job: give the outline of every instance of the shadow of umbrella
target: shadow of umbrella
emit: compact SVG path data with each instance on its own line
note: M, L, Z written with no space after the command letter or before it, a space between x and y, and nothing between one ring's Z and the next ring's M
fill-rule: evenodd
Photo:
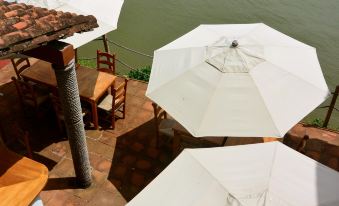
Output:
M136 195L166 167L172 160L172 154L169 145L165 145L161 148L157 149L155 146L154 121L149 121L136 128L118 137L117 140L111 167L109 172L108 179L119 191L127 201L131 200Z

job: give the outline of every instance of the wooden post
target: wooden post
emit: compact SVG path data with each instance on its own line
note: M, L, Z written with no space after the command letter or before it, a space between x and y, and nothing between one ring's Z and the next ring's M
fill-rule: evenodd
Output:
M328 124L332 113L335 106L336 102L339 92L339 84L336 88L336 89L333 95L332 100L327 113L323 126L323 127L327 127Z
M76 49L74 49L75 55L75 63L77 66L78 62L78 50Z
M106 34L102 36L103 41L105 50L105 52L110 53L110 50L108 44L108 39Z
M91 178L91 169L90 165L83 120L82 115L80 99L75 69L75 55L73 46L59 41L55 41L44 46L25 52L26 55L41 59L52 63L52 66L55 72L58 88L60 99L62 104L62 108L64 112L66 129L69 140L73 162L77 183L79 186L85 188L90 186L92 181Z
M4 146L5 144L4 145L4 140L3 140L5 137L1 123L0 121L0 146Z

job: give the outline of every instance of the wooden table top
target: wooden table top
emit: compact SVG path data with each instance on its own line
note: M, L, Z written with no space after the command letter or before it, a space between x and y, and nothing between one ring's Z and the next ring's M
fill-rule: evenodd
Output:
M3 146L0 145L0 200L0 206L15 205L19 206L24 205L29 205L35 198L43 188L47 182L48 176L48 169L43 165L28 158L20 156L8 150Z
M83 66L79 66L76 70L78 84L80 97L93 101L97 101L107 90L114 82L116 76L104 72L100 72L95 69L88 68ZM53 87L57 87L57 83L54 71L50 63L40 60L36 62L28 69L27 69L21 73L21 76L31 81Z

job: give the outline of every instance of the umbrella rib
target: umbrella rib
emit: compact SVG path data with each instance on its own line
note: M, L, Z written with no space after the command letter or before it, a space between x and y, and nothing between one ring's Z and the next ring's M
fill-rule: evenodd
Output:
M313 49L315 49L315 48L302 42L295 39L286 34L279 31L262 23L259 24L261 25L259 25L251 30L251 31L248 32L244 35L242 36L249 36L257 30L264 26L269 28L276 32L279 32L280 34L292 39L293 40L297 42L304 47L309 47ZM293 48L297 48L301 46L294 46L296 45L291 46L283 45L276 45L276 46L280 47ZM272 45L271 43L270 46Z
M203 114L204 119L203 117L201 123L200 121L199 129L199 131L202 125L205 120L205 118L208 112L210 104L211 104L211 100L210 100L207 105L207 111L206 109L204 115ZM209 99L213 99L215 95L217 90L215 89L214 90L214 91L212 95L210 96L213 97ZM221 74L218 82L218 84L216 84L216 88L217 88L220 83L220 81L222 77L222 76ZM220 71L219 68L218 71Z
M252 82L253 80L253 84L257 89L258 93L260 96L263 103L264 104L269 117L271 118L273 125L278 133L280 134L278 135L281 135L281 131L280 131L275 123L273 118L268 109L266 102L265 102L262 94L261 94L259 89L257 85L256 85L254 80L250 74L249 77L250 75Z
M325 92L324 90L320 88L308 81L304 79L299 76L292 73L293 72L288 71L277 65L271 62L266 60L266 62L267 62L273 65L278 69L281 70L286 73L290 74L292 76L296 77L298 79L303 81L304 82L305 82L310 85L320 90ZM328 97L330 93L328 90L326 92L328 93Z
M207 61L207 60L204 62L206 63L217 70L218 72L222 72L222 71L220 71L220 69L216 66ZM224 73L224 72L223 73Z
M277 154L278 146L277 142L273 143L275 144L275 147L272 159L271 168L269 175L270 179L269 177L270 181L272 176L273 170L273 166L275 162L275 159Z
M184 149L187 150L187 154L188 152L192 158L203 168L204 168L204 169L207 173L211 175L211 176L217 183L218 184L228 192L230 196L231 195L232 196L241 203L239 199L232 193L219 182L219 181L207 168L196 158L195 157L191 152L188 151L193 150L192 151L195 149ZM243 204L239 205L242 206L243 206Z
M279 149L279 145L283 143L278 142L274 142L275 146L275 148L272 159L271 168L269 175L269 180L271 180L272 179L273 169L276 162L275 160L277 155L277 150ZM267 192L269 191L270 183L270 182L268 183ZM266 206L266 202L267 198L265 198L264 206L265 204ZM300 155L302 155L301 153Z

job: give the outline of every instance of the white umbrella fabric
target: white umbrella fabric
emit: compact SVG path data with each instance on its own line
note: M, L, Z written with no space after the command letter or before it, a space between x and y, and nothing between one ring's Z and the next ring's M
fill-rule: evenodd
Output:
M61 40L65 42L73 45L74 48L77 48L107 33L116 29L120 13L124 0L17 0L17 2L22 3L28 4L45 8L59 10L59 11L70 12L78 14L88 15L92 15L96 17L99 27L91 31L79 34L74 34L74 35L63 40Z
M301 154L279 142L272 142L239 146L235 146L199 149L186 149L159 175L135 197L126 205L130 206L151 205L174 206L264 206L299 206L303 205L312 206L332 206L339 205L339 198L338 194L339 188L339 173Z
M193 135L198 137L207 136L267 136L282 137L294 125L314 109L328 97L329 91L323 76L315 49L261 23L257 24L202 25L174 41L155 51L150 80L147 88L146 95L163 108L189 131Z

